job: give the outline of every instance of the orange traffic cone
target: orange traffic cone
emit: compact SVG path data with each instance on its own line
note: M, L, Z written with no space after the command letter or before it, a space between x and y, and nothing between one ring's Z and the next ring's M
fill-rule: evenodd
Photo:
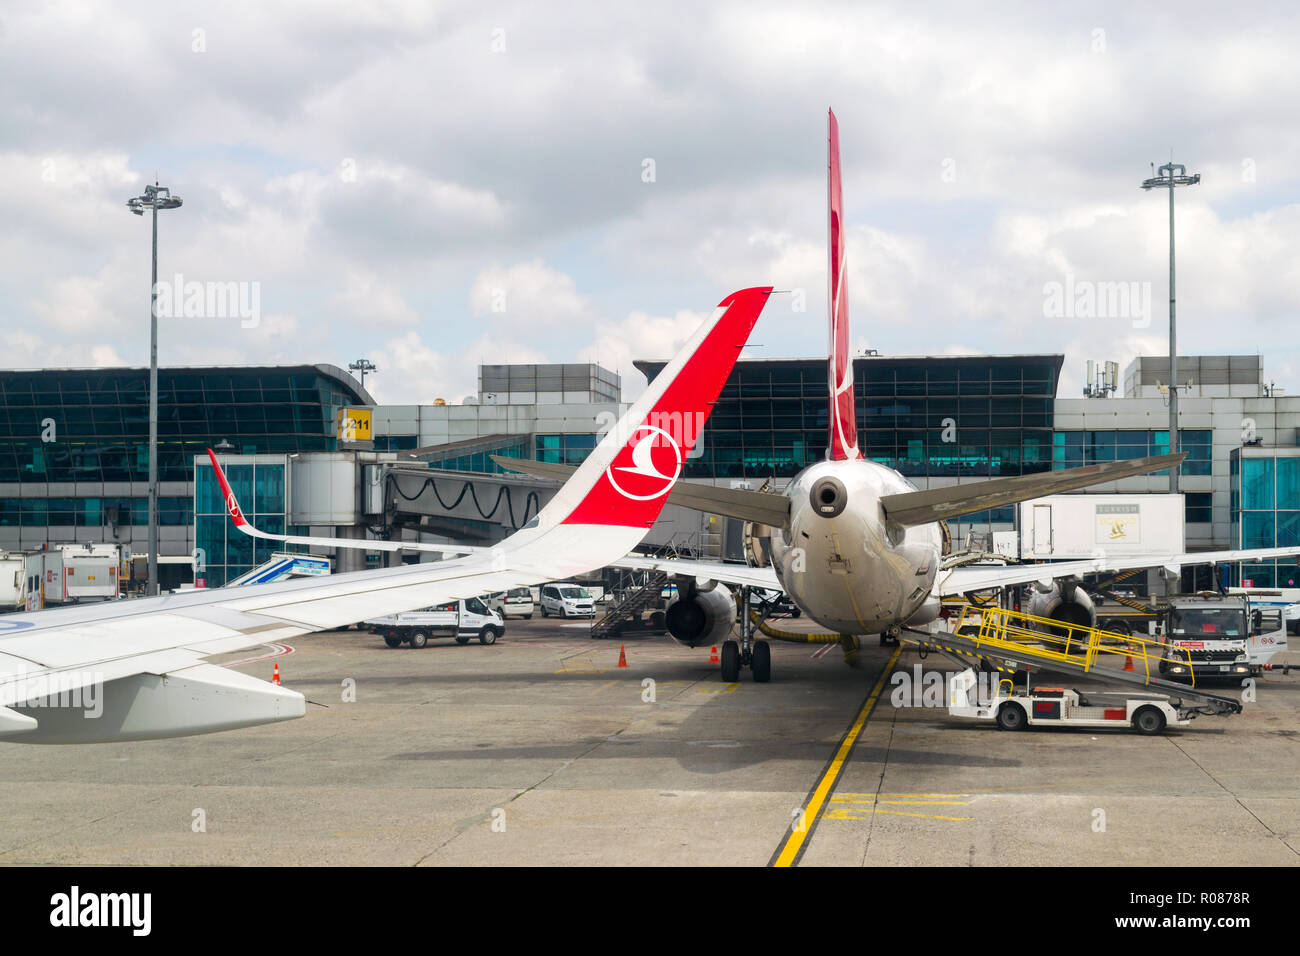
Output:
M1126 656L1126 660L1124 668L1125 671L1131 672L1135 670L1131 653Z
M617 667L620 668L627 668L628 666L625 653L625 645L621 644L620 647L620 655Z
M273 678L272 682L279 687L280 684L280 679L278 666L278 662L274 664L273 674Z
M710 663L720 663L720 660L717 646L713 645L711 650Z

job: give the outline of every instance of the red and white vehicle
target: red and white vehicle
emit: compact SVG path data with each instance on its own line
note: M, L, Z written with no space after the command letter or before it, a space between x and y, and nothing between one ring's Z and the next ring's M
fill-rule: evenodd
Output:
M1158 734L1168 726L1187 726L1195 712L1190 708L1176 709L1166 698L1156 695L1101 692L1090 692L1086 695L1074 689L1039 687L1025 693L979 695L977 674L972 668L949 677L949 715L994 721L1001 730L1021 730L1035 726L1051 727L1130 728L1144 735Z

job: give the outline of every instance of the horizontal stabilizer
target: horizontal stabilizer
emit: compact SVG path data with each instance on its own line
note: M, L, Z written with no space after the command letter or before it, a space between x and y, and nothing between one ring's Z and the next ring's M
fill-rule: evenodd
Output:
M941 488L885 496L880 499L888 519L905 526L921 525L1049 495L1077 490L1107 481L1164 470L1181 463L1186 453L1173 454L1084 466L1046 473L995 479Z
M706 513L746 520L777 527L787 525L790 510L789 499L783 495L740 489L725 488L677 481L667 497L667 503L701 511ZM492 460L501 467L532 476L564 482L577 470L572 466L492 455Z

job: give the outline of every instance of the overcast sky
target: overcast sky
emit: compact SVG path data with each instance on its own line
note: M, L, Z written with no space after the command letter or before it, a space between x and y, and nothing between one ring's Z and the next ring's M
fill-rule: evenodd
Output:
M797 291L768 305L747 355L824 356L826 347L825 109L833 106L842 126L853 342L889 354L1065 352L1062 395L1078 394L1085 362L1167 352L1167 193L1144 193L1138 185L1171 156L1204 180L1177 192L1180 352L1265 354L1265 373L1291 392L1300 387L1300 66L1300 23L1290 4L975 4L417 3L349 0L335 3L7 3L0 15L0 335L6 367L148 364L149 223L124 207L154 177L183 197L184 208L160 214L160 279L239 284L258 306L255 322L235 315L174 316L161 322L161 364L348 362L365 355L381 369L368 383L380 402L456 401L475 390L479 362L597 360L622 372L629 395L644 387L631 359L667 357L719 300L736 288L763 284ZM1118 315L1102 314L1115 282L1138 294Z

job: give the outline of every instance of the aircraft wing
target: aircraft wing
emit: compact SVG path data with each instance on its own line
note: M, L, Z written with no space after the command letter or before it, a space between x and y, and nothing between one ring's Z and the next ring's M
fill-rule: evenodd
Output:
M608 566L637 570L654 571L663 571L672 575L693 576L702 581L711 580L733 585L750 586L781 591L783 587L771 566L757 568L739 564L701 561L689 559L644 557L635 555L629 555L610 562Z
M304 716L306 702L301 694L207 662L211 656L393 613L578 574L625 556L653 525L699 430L675 436L653 422L693 420L711 409L771 291L765 288L740 291L726 298L535 519L493 549L443 561L305 579L10 615L0 619L0 740L39 743L83 743L148 739L219 731ZM234 497L221 474L229 503Z
M1162 470L1181 463L1187 453L1094 464L1038 474L984 480L953 486L883 496L879 502L890 519L904 526L922 525L1040 497L1085 488L1098 483ZM669 503L717 515L742 519L776 527L789 527L790 501L784 494L720 487L700 483L680 482L669 495ZM502 467L541 478L562 481L574 472L573 466L492 455L492 460Z
M1052 580L1090 574L1159 567L1175 570L1187 565L1265 560L1300 556L1300 547L1175 553L1154 553L1094 558L1071 561L1005 565L966 565L939 571L933 590L938 597L949 597L996 588L1041 582L1048 585ZM663 571L672 575L693 576L701 581L712 580L727 584L784 590L772 567L753 568L743 564L629 555L607 563L611 566L636 570Z
M985 480L952 486L888 495L881 498L880 503L888 518L904 526L921 525L1046 496L1085 488L1102 482L1159 471L1180 464L1187 454L1183 452L1166 455L1093 464L1044 473Z
M1040 582L1046 584L1054 579L1080 576L1084 574L1114 572L1136 569L1162 567L1175 571L1187 565L1231 563L1300 556L1300 547L1175 553L1151 553L1109 557L1103 556L1081 560L1000 566L967 565L940 571L933 589L942 598L995 588Z

